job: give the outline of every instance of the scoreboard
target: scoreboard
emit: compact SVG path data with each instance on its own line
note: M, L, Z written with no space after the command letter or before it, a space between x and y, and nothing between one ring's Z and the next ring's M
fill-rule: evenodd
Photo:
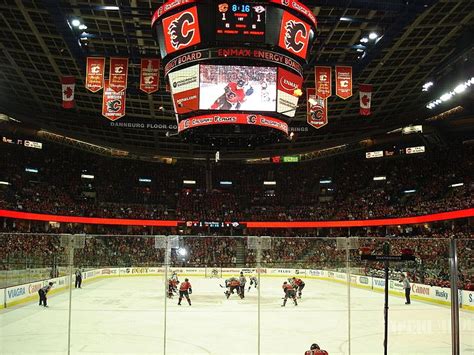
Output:
M235 2L225 2L221 1L216 4L216 40L225 40L250 43L263 43L265 40L265 20L266 8L265 6L248 3Z

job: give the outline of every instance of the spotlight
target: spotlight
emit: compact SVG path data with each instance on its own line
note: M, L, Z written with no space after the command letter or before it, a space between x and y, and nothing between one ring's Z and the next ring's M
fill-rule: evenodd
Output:
M373 32L369 34L369 38L370 40L374 40L378 38L378 34L374 32Z
M81 24L77 27L81 30L86 30L88 27L86 25L82 24Z
M71 25L75 27L79 27L81 24L81 23L78 19L74 19L73 21L72 19Z
M446 93L444 94L440 97L441 102L442 101L447 101L451 99L452 98L452 94L450 93Z
M457 94L464 92L466 89L466 85L464 84L458 84L460 85L456 86L455 90L454 88L455 93L459 93Z
M360 42L362 43L366 43L370 40L366 37L364 37L360 39Z
M184 248L179 248L178 251L177 251L180 256L185 257L187 254L187 250Z

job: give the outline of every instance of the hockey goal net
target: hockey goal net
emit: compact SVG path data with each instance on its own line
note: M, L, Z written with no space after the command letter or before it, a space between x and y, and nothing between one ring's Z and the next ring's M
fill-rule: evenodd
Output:
M221 278L222 276L222 269L219 267L206 267L205 270L205 278Z

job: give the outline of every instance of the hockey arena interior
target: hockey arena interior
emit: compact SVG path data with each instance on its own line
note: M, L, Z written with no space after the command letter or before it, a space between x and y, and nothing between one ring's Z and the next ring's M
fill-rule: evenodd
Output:
M0 9L0 355L39 354L175 354L344 355L355 354L474 354L474 2L467 0L1 0Z

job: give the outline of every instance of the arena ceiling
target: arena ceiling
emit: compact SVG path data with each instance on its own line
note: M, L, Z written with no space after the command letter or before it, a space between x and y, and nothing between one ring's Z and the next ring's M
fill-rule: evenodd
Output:
M154 95L146 95L138 90L139 61L142 56L159 56L159 48L152 36L150 22L152 13L163 1L143 0L1 0L0 87L0 112L22 122L20 126L43 131L43 138L59 137L44 132L51 132L105 147L121 149L144 157L163 156L200 158L213 155L216 149L207 142L202 144L185 142L168 127L175 124L170 96L163 87ZM228 137L218 142L222 157L266 156L310 152L341 145L356 147L363 142L372 142L390 131L411 123L424 122L434 133L438 119L425 120L454 106L461 106L452 117L465 120L465 124L446 124L447 129L467 126L472 132L472 93L434 112L424 106L442 90L442 83L449 84L454 77L472 69L474 8L472 0L418 1L312 0L304 2L318 18L318 31L310 63L305 74L305 87L314 87L313 65L353 65L355 82L373 84L373 116L359 117L359 100L356 84L353 97L345 101L334 97L329 99L329 125L319 130L306 126L305 100L290 125L297 130L293 139L276 142L260 142L258 147L246 144L259 137ZM121 120L128 122L147 122L158 127L145 129L112 127L101 115L101 95L89 93L84 87L85 61L87 56L129 56L131 64L127 94L127 116ZM60 76L71 75L76 77L76 108L70 111L62 110ZM363 52L359 51L360 39L373 31L379 35L378 41L370 41ZM84 31L71 28L67 22L74 18L80 19L88 28ZM423 84L433 79L440 85L427 93L421 91Z

